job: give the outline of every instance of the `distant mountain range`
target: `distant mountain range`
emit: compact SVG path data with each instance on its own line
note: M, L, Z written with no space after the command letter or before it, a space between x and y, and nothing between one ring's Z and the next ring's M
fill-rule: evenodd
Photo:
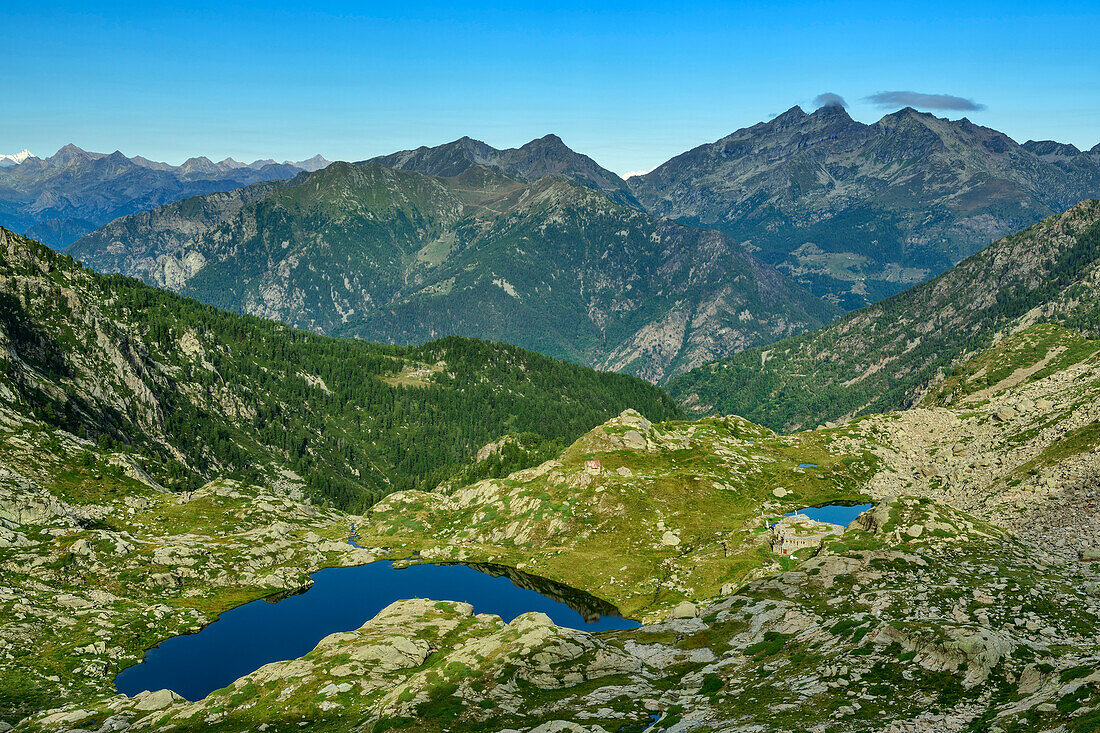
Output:
M952 121L906 108L869 125L852 120L840 106L825 106L809 115L797 106L769 121L749 127L675 157L651 172L628 179L628 187L649 213L724 231L816 293L850 309L873 302L935 275L997 239L1100 193L1100 145L1087 152L1052 141L1017 143L1006 135L963 119Z
M934 279L850 315L818 331L804 334L700 367L672 381L667 388L688 410L697 414L737 414L780 430L810 427L827 421L910 406L966 359L991 346L996 340L1038 322L1053 322L1093 335L1100 333L1100 201L1092 199L1001 240Z
M14 155L0 156L0 225L22 232L55 248L64 247L83 235L119 217L199 194L230 190L256 182L286 178L323 167L329 162L319 156L304 161L279 163L267 160L244 164L228 158L216 164L205 157L190 158L178 167L140 157L129 158L117 151L110 154L87 152L70 143L46 159L35 157L26 150Z
M531 183L504 175L500 170L458 160L445 178L385 167L380 162L338 163L292 181L261 183L234 191L193 198L121 219L76 242L67 252L97 270L128 274L221 307L274 318L318 332L400 343L417 343L442 335L473 335L505 341L587 365L628 372L655 381L741 349L820 325L838 313L720 233L687 227L621 205L596 190L550 174Z
M485 335L588 365L623 370L658 382L717 358L818 325L838 313L875 302L937 275L996 239L1100 193L1100 145L1089 151L1051 141L1017 143L993 129L904 109L866 126L835 106L808 114L796 106L781 115L685 153L646 174L624 180L550 134L513 149L499 149L467 137L439 146L402 151L333 170L201 196L121 219L75 243L72 254L100 271L126 273L227 308L272 317L312 330L394 342L416 342L446 334Z

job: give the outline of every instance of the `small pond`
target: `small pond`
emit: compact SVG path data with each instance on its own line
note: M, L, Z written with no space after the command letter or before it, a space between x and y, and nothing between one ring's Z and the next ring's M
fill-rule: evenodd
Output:
M871 508L874 504L856 504L852 505L840 504L830 504L821 506L804 508L786 514L783 516L792 516L798 513L816 521L826 522L842 526L846 526L855 519L858 515Z
M274 601L258 600L230 610L198 633L170 638L146 653L145 661L122 671L114 680L119 691L130 696L145 690L171 689L193 702L270 662L298 658L311 650L324 637L333 633L356 629L393 601L411 598L462 601L472 604L476 613L494 613L507 622L528 611L545 612L557 625L589 631L634 628L640 624L620 616L614 606L581 591L509 568L494 565L420 564L397 570L389 560L361 566L325 569L313 574L314 584L308 591Z

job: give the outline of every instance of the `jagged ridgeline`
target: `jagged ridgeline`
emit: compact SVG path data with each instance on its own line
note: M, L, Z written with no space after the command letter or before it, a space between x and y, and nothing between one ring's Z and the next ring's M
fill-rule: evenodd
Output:
M1100 328L1100 202L1092 199L997 242L937 278L854 313L828 327L700 367L670 382L669 390L691 413L735 413L778 430L806 427L851 415L887 411L913 404L925 390L967 358L990 346L998 337L1036 322L1058 323L1094 336Z
M121 276L99 276L39 243L0 229L0 398L45 422L98 441L101 449L122 448L143 455L157 475L179 489L193 488L216 476L275 481L285 470L300 474L316 494L343 508L363 508L394 490L433 487L467 464L480 446L508 434L521 435L523 450L500 453L495 472L515 470L555 454L590 428L629 407L661 420L680 412L662 391L634 377L597 371L544 357L512 346L473 339L447 338L411 348L316 336L270 321L225 312Z
M719 230L750 244L759 258L777 267L808 289L851 310L875 302L940 273L994 241L1086 199L1100 196L1100 149L1085 151L1049 141L1018 144L1003 133L963 120L947 120L906 107L870 125L853 120L840 105L827 105L808 115L796 106L779 116L681 154L650 172L627 180L632 191L648 212Z

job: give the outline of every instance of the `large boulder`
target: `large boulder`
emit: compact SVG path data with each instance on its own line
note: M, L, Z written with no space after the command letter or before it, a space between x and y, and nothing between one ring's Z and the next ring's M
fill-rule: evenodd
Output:
M676 619L682 619L695 618L698 613L697 605L689 601L683 601L674 608L671 613L671 618Z
M139 693L135 698L134 709L145 711L153 711L162 710L175 703L185 701L182 697L173 691L168 689L162 689L155 691L150 691Z

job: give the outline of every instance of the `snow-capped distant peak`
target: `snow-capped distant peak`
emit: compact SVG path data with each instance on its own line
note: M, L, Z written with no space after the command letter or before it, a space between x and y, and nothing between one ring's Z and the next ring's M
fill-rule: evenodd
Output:
M28 149L24 149L16 154L0 154L0 162L9 162L16 165L23 163L27 158L35 157Z

